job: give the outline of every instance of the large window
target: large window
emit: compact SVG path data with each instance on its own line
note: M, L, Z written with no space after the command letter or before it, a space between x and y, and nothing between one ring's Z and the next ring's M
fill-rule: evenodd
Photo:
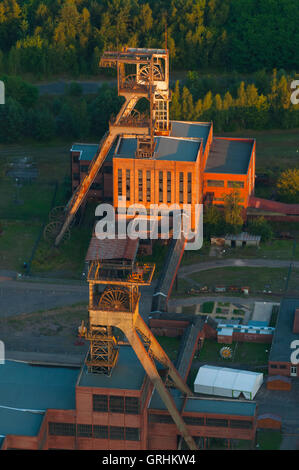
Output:
M109 404L109 408L110 412L120 413L124 413L124 397L122 396L110 396Z
M110 429L110 439L115 440L124 440L125 438L125 428L121 427L111 426Z
M131 428L127 427L129 428L125 428L125 436L126 440L137 441L141 440L140 439L140 432L139 428Z
M115 396L113 395L109 397L106 395L93 395L93 410L99 412L106 412L110 411L112 413L120 413L135 414L139 414L139 410L140 406L139 399L138 397L133 397Z
M187 192L187 199L188 197L187 203L190 204L191 204L192 200L192 173L188 173L188 177Z
M138 198L140 202L143 201L143 172L142 170L138 170L138 182L139 196Z
M125 397L125 412L129 414L139 414L139 399L136 397Z
M152 423L160 423L169 424L173 424L174 422L171 416L170 415L154 414L150 414L149 417L149 422Z
M129 200L131 199L130 186L131 185L130 182L130 171L128 168L126 171L126 199Z
M185 173L181 172L179 174L179 203L182 204L184 203L184 174Z
M122 169L118 169L118 195L121 196L122 196L123 193L122 188Z
M92 425L86 424L78 424L77 427L77 436L80 437L84 437L91 438L92 436Z
M171 172L168 171L167 174L167 203L171 203Z
M99 412L107 412L108 410L108 396L106 395L93 395L93 410Z
M185 416L184 418L183 416L184 421L187 425L202 426L204 425L204 418L202 417L189 417Z
M230 188L244 188L244 182L240 181L228 181L227 185L229 189Z
M222 180L208 180L207 183L208 187L224 187L224 181Z
M231 428L249 429L253 428L252 427L252 422L247 420L231 420L230 424Z
M159 202L163 202L163 172L161 171L159 171Z
M61 423L49 422L49 433L50 435L61 436L75 436L76 427L75 424L69 423Z
M96 438L104 439L108 439L108 426L94 425L93 428L93 437Z
M151 173L148 169L146 172L146 198L147 202L151 202Z
M228 420L223 419L219 419L207 418L206 420L206 424L207 426L220 427L228 427Z

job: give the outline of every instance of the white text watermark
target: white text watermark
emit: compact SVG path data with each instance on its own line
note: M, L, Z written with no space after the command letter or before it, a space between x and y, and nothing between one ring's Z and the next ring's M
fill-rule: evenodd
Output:
M148 239L152 240L163 239L181 239L183 236L186 241L185 250L197 250L201 248L203 243L203 204L197 204L193 205L187 204L182 205L182 207L177 204L165 205L167 204L152 204L147 208L141 204L133 204L127 207L125 198L119 198L117 210L111 204L101 204L96 207L95 216L102 218L97 222L95 229L95 234L98 239Z

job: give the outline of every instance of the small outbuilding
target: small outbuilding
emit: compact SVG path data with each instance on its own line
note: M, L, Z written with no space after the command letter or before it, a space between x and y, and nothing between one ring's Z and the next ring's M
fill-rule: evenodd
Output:
M252 400L256 394L263 382L263 374L249 371L205 365L205 366L200 367L194 383L194 392L212 395L217 395L226 397L237 398L242 395L248 400Z
M242 232L238 234L226 234L225 237L225 245L233 248L236 247L255 246L259 246L261 240L261 236L257 235L250 234L246 232Z

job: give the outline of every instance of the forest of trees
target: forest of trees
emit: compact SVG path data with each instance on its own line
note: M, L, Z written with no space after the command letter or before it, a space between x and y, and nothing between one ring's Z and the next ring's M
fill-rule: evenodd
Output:
M103 49L115 49L126 45L134 47L165 47L165 25L167 24L168 47L170 51L172 69L234 71L251 72L263 69L271 71L275 68L291 71L298 67L299 59L299 17L298 0L33 0L0 0L0 73L15 75L31 73L34 77L42 78L62 74L73 76L98 74L98 63Z
M71 83L66 90L65 94L60 96L39 96L37 88L17 77L0 75L0 80L4 80L6 87L6 104L0 107L0 142L15 142L27 138L39 141L45 141L57 138L99 140L108 127L108 122L111 116L117 114L123 101L123 97L118 97L116 87L105 84L99 88L96 95L83 95L81 86L77 83ZM227 84L227 88L217 87L213 79L202 81L196 73L189 73L186 83L181 85L177 80L173 90L170 111L171 120L213 121L215 133L247 129L294 128L299 127L299 105L293 105L290 100L290 89L288 76L274 70L272 76L262 79L264 74L258 73L251 81L238 83L233 80ZM145 100L139 104L144 107L149 104Z

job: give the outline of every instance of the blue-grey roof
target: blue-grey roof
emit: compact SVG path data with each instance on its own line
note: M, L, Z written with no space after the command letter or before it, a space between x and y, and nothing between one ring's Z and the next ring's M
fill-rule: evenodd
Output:
M199 140L172 138L173 137L156 137L155 140L156 144L155 151L155 158L158 160L189 162L195 162L197 158L198 153L201 143ZM121 138L117 153L115 156L119 158L135 158L135 154L137 147L137 138Z
M269 361L280 361L290 363L291 361L290 357L293 351L290 347L290 344L295 340L299 340L299 334L293 333L294 313L297 308L299 308L299 298L284 298L281 302L277 321L272 343L269 359Z
M119 351L119 355L117 363L112 372L111 377L99 374L90 374L84 365L78 384L78 385L83 387L112 388L128 390L140 390L145 378L145 372L134 351L130 346L120 346Z
M189 398L184 409L184 412L196 412L200 413L223 414L227 415L250 416L254 416L256 408L256 402L246 402L235 400L236 401L228 400L202 399L194 398Z
M75 409L75 386L79 371L78 369L74 369L59 367L53 367L33 366L28 364L10 361L5 361L5 365L0 365L0 407L6 406L19 409L40 410L45 410L49 408L62 409Z
M44 416L44 412L48 409L75 409L75 386L79 371L78 369L74 369L55 367L32 366L28 364L10 361L5 361L5 365L0 365L0 436L5 436L9 434L32 436L37 435Z
M81 154L79 158L79 160L87 161L91 161L94 157L98 149L99 145L100 144L88 144L75 143L72 147L71 151L76 151L81 152Z
M151 398L149 405L149 409L162 410L167 410L167 408L156 389ZM170 392L172 396L176 406L179 411L181 411L184 403L184 397L182 396L182 392L176 389L170 389Z
M205 148L207 140L211 127L212 123L192 122L172 121L171 123L172 125L171 136L176 137L194 138L198 138L203 139L203 151Z
M0 435L5 436L11 434L15 435L28 436L35 436L38 434L42 421L44 417L44 413L40 413L26 412L18 410L0 409ZM0 448L2 444L0 440Z
M188 398L183 411L185 412L219 414L243 416L254 416L256 408L256 403L252 402L225 400L208 399ZM156 390L155 391L150 401L149 408L152 410L161 410L166 411L167 409L160 396ZM180 391L175 389L171 389L170 392L179 411L182 411L184 400Z
M214 138L210 150L205 169L205 173L220 173L243 174L247 174L249 164L254 144L254 139L249 140L245 139L241 140Z

